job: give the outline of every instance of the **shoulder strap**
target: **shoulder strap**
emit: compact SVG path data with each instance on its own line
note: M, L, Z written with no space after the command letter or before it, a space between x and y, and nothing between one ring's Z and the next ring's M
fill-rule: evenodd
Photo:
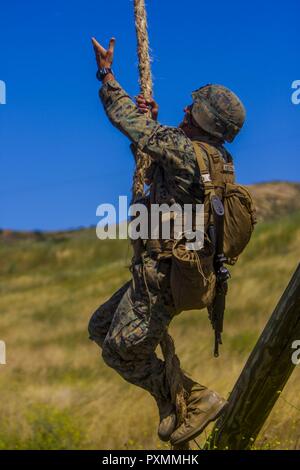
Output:
M213 182L211 178L209 167L209 163L204 157L204 151L199 144L193 141L192 142L196 156L196 157L200 172L200 177L202 181L204 188L204 221L206 229L207 229L210 223L212 218L211 205L211 199L215 194L215 188Z
M214 195L215 193L214 185L212 181L209 169L209 164L205 161L203 153L200 146L194 141L192 141L192 142L196 156L197 162L199 167L201 179L204 186L205 196L208 195Z

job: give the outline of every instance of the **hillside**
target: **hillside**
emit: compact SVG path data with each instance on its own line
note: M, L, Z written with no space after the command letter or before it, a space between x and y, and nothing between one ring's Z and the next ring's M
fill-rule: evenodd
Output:
M300 183L278 182L262 183L248 186L249 189L256 203L258 216L260 220L272 219L286 215L300 209Z
M151 449L165 446L156 439L157 413L153 399L141 390L129 385L102 363L97 347L88 340L87 325L91 312L129 278L127 267L130 259L130 249L127 241L98 241L94 228L73 232L22 236L2 234L0 245L0 290L0 339L7 343L7 365L0 367L0 392L1 396L0 417L0 449L14 448L61 449L67 448L130 449ZM300 260L300 210L286 202L288 215L259 223L249 246L232 272L225 325L224 342L219 360L212 356L213 336L206 312L186 312L177 317L171 327L183 368L201 382L217 390L225 396L229 393L261 331ZM300 449L300 416L299 369L297 367L257 441L258 448ZM298 185L293 189L290 185L290 200L294 200ZM261 210L262 215L270 212L270 208ZM257 194L264 199L259 187Z

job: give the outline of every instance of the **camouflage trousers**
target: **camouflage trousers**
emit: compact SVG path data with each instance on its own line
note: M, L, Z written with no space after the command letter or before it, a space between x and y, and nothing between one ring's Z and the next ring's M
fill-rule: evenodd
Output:
M166 328L169 324L175 311L172 298L170 284L170 274L171 264L169 260L163 260L157 261L144 254L142 263L132 265L132 280L123 285L115 294L95 311L89 322L89 331L90 339L96 342L102 349L102 357L106 364L114 369L127 381L143 388L150 392L157 400L169 399L169 388L167 384L165 370L165 363L157 357L155 351L161 339Z

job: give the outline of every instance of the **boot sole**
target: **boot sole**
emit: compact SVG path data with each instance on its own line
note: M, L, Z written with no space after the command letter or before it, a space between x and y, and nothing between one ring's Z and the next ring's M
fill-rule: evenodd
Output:
M200 426L195 428L191 431L175 441L174 440L173 442L171 438L171 443L174 447L175 446L185 443L195 438L201 434L207 426L209 424L219 418L220 416L228 406L228 402L225 400L223 400L217 404L211 412L207 415L206 420L202 422Z

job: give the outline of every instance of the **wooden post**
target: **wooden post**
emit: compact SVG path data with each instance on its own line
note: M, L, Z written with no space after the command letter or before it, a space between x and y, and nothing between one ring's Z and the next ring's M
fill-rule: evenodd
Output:
M230 449L237 450L250 448L266 420L296 365L292 361L292 355L294 351L292 345L295 340L300 340L300 263L261 335L242 372L229 398L229 405L223 416L218 420L206 445L206 449Z

